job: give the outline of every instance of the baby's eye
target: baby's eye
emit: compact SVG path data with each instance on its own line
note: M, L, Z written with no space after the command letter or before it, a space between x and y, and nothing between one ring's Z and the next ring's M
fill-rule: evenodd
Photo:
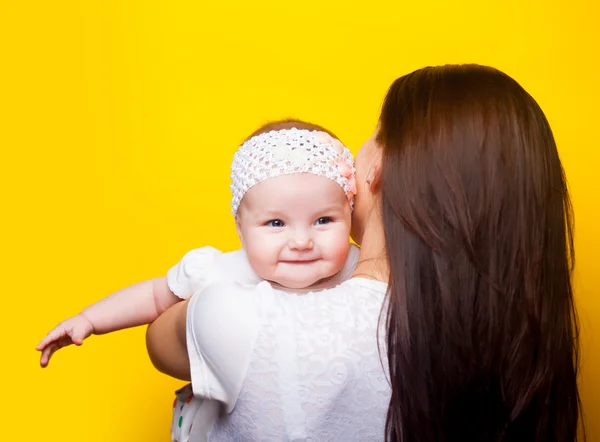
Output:
M276 220L267 221L266 226L273 227L281 227L285 226L284 222L278 219L274 219Z
M331 217L322 217L318 219L315 224L318 225L325 225L333 221Z

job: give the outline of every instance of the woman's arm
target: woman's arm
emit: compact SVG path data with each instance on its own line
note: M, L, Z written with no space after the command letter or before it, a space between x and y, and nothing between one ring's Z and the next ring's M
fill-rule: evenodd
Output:
M190 365L186 342L186 319L187 309L189 301L187 300L172 306L161 315L148 327L146 337L147 350L151 360L156 369L163 373L182 380L190 381Z

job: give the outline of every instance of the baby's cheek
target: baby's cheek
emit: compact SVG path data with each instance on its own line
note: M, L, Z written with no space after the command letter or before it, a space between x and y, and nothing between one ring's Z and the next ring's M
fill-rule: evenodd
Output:
M349 252L350 246L348 235L341 233L335 236L329 244L329 253L330 261L334 262L336 266L341 269L346 261Z
M249 257L252 268L257 273L259 277L266 280L270 280L274 279L274 266L267 261L266 261L259 256L254 259L252 259Z
M263 279L268 279L272 276L274 264L273 262L271 250L269 248L267 243L258 241L254 241L247 245L246 252L251 266L256 273Z

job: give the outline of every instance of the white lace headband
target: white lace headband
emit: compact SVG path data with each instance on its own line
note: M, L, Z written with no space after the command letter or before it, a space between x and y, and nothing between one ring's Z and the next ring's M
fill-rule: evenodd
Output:
M304 130L292 128L272 131L256 135L245 142L235 153L231 167L232 214L236 215L241 201L247 191L255 185L269 178L287 174L302 173L310 173L328 178L339 184L344 191L352 209L356 190L355 171L351 152L342 143L325 132Z

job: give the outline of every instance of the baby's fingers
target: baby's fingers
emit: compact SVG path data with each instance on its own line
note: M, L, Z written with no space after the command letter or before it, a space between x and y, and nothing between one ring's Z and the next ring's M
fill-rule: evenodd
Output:
M40 363L41 367L45 368L48 365L50 358L54 352L60 348L58 344L54 342L44 348L41 355L40 359Z
M58 350L62 348L72 344L71 338L67 335L62 337L59 339L52 342L43 349L42 354L40 360L40 364L43 368L47 366L52 355Z
M51 343L59 339L67 333L62 327L58 327L49 332L36 347L36 350L41 351Z

